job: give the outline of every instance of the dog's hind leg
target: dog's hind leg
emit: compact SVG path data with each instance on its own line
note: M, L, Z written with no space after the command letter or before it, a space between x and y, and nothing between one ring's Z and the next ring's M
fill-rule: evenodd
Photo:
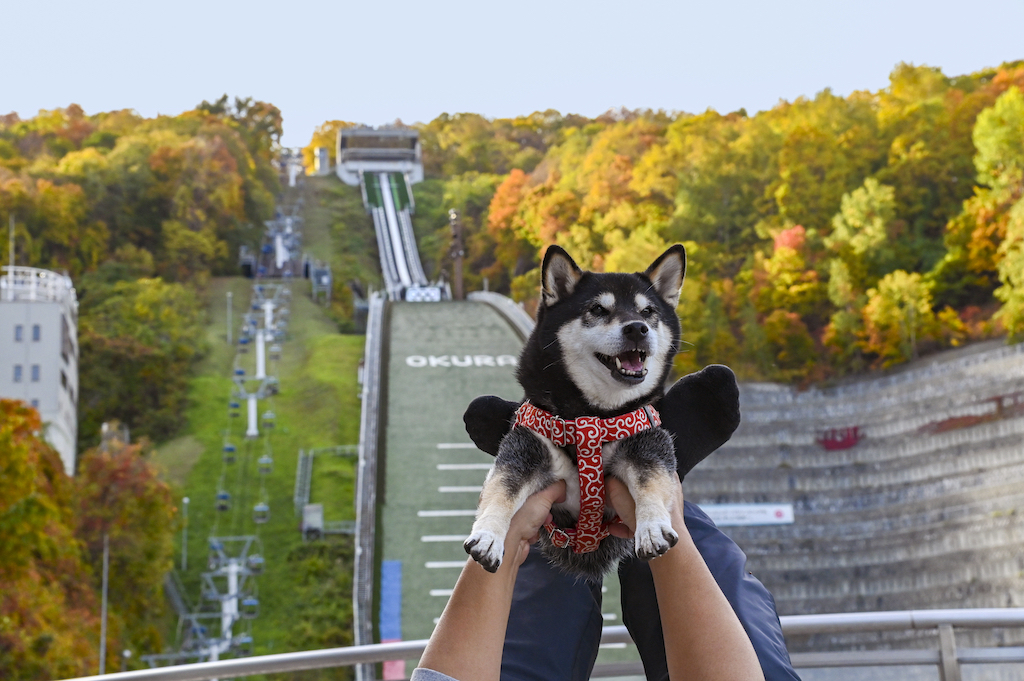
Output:
M502 441L495 462L485 481L481 495L476 517L471 533L464 543L465 550L488 571L495 572L501 564L504 550L504 543L512 518L529 496L543 489L555 481L551 459L546 447L532 432L522 427L514 427Z
M670 512L678 483L672 474L676 467L673 444L670 435L661 428L644 431L619 442L607 468L609 473L624 482L635 502L635 548L638 556L646 561L662 555L678 542L678 536L672 527Z

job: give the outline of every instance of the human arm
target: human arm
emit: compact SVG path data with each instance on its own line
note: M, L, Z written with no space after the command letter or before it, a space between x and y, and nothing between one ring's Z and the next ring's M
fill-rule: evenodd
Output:
M496 573L488 573L473 559L468 560L420 661L420 666L465 681L498 680L500 673L501 659L512 596L518 569L528 554L530 543L536 541L539 528L548 517L551 505L564 496L565 482L558 482L530 497L513 517L504 545L504 558Z
M669 676L674 681L684 679L719 680L757 680L765 678L750 640L700 554L684 524L682 491L678 483L672 510L672 524L679 536L679 543L664 555L649 562L661 618ZM635 524L633 500L624 484L608 476L606 484L609 503L623 520L623 524L611 527L613 534L622 537L631 537Z

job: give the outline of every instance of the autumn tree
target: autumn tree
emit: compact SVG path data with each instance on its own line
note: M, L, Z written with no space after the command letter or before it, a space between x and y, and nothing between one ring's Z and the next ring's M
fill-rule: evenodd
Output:
M0 665L5 679L48 679L87 675L95 670L99 623L99 604L75 529L76 519L75 490L57 453L40 436L42 425L37 411L20 402L0 399L0 528Z
M982 112L975 127L974 138L978 153L975 159L980 181L988 185L988 190L1003 205L1008 207L1005 212L1005 232L997 253L999 278L1002 285L994 294L1004 303L997 316L1013 338L1024 336L1024 96L1018 87L1012 87L999 98L993 107Z
M145 457L145 445L127 444L111 438L102 446L87 451L80 458L75 482L77 489L77 537L83 544L86 557L96 575L100 574L105 535L108 539L110 585L108 606L112 616L120 619L123 636L117 649L159 651L161 647L160 618L164 611L163 579L172 566L173 536L178 521L169 486L159 479L156 470Z

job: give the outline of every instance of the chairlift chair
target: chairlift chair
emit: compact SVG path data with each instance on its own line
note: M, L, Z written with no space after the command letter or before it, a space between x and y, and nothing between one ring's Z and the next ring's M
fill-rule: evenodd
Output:
M249 571L254 575L262 574L265 564L264 558L259 554L251 554L246 559L246 564Z
M236 446L230 443L226 443L223 447L223 459L225 463L234 463L236 456Z
M240 404L236 401L230 401L229 404L229 417L235 418L240 416Z
M242 600L240 610L241 617L244 619L253 619L257 617L259 613L259 601L256 597L250 596Z
M217 570L220 566L221 557L223 550L223 543L218 540L211 539L208 543L209 548L208 563L208 569L211 571Z
M230 504L230 494L225 491L219 491L216 496L216 509L223 512L229 510Z
M265 454L258 459L258 470L260 474L268 474L272 472L273 464L273 458L269 455Z
M270 359L276 361L281 359L281 353L282 349L279 344L275 344L270 347Z
M246 371L242 368L236 368L234 371L234 375L239 376L244 376Z
M251 636L247 635L241 635L232 640L232 647L237 657L247 657L252 655L253 651L253 641Z
M275 426L276 414L272 411L265 411L262 417L263 427L266 429L271 429Z
M265 524L269 519L270 510L268 504L261 502L254 506L253 511L253 519L256 524Z

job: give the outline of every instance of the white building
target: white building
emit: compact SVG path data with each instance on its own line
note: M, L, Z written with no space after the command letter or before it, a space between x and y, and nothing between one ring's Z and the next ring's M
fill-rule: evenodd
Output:
M70 277L49 271L28 267L4 267L0 282L0 397L22 400L38 410L45 425L45 439L58 451L69 475L74 474L76 460L78 383L77 296Z

